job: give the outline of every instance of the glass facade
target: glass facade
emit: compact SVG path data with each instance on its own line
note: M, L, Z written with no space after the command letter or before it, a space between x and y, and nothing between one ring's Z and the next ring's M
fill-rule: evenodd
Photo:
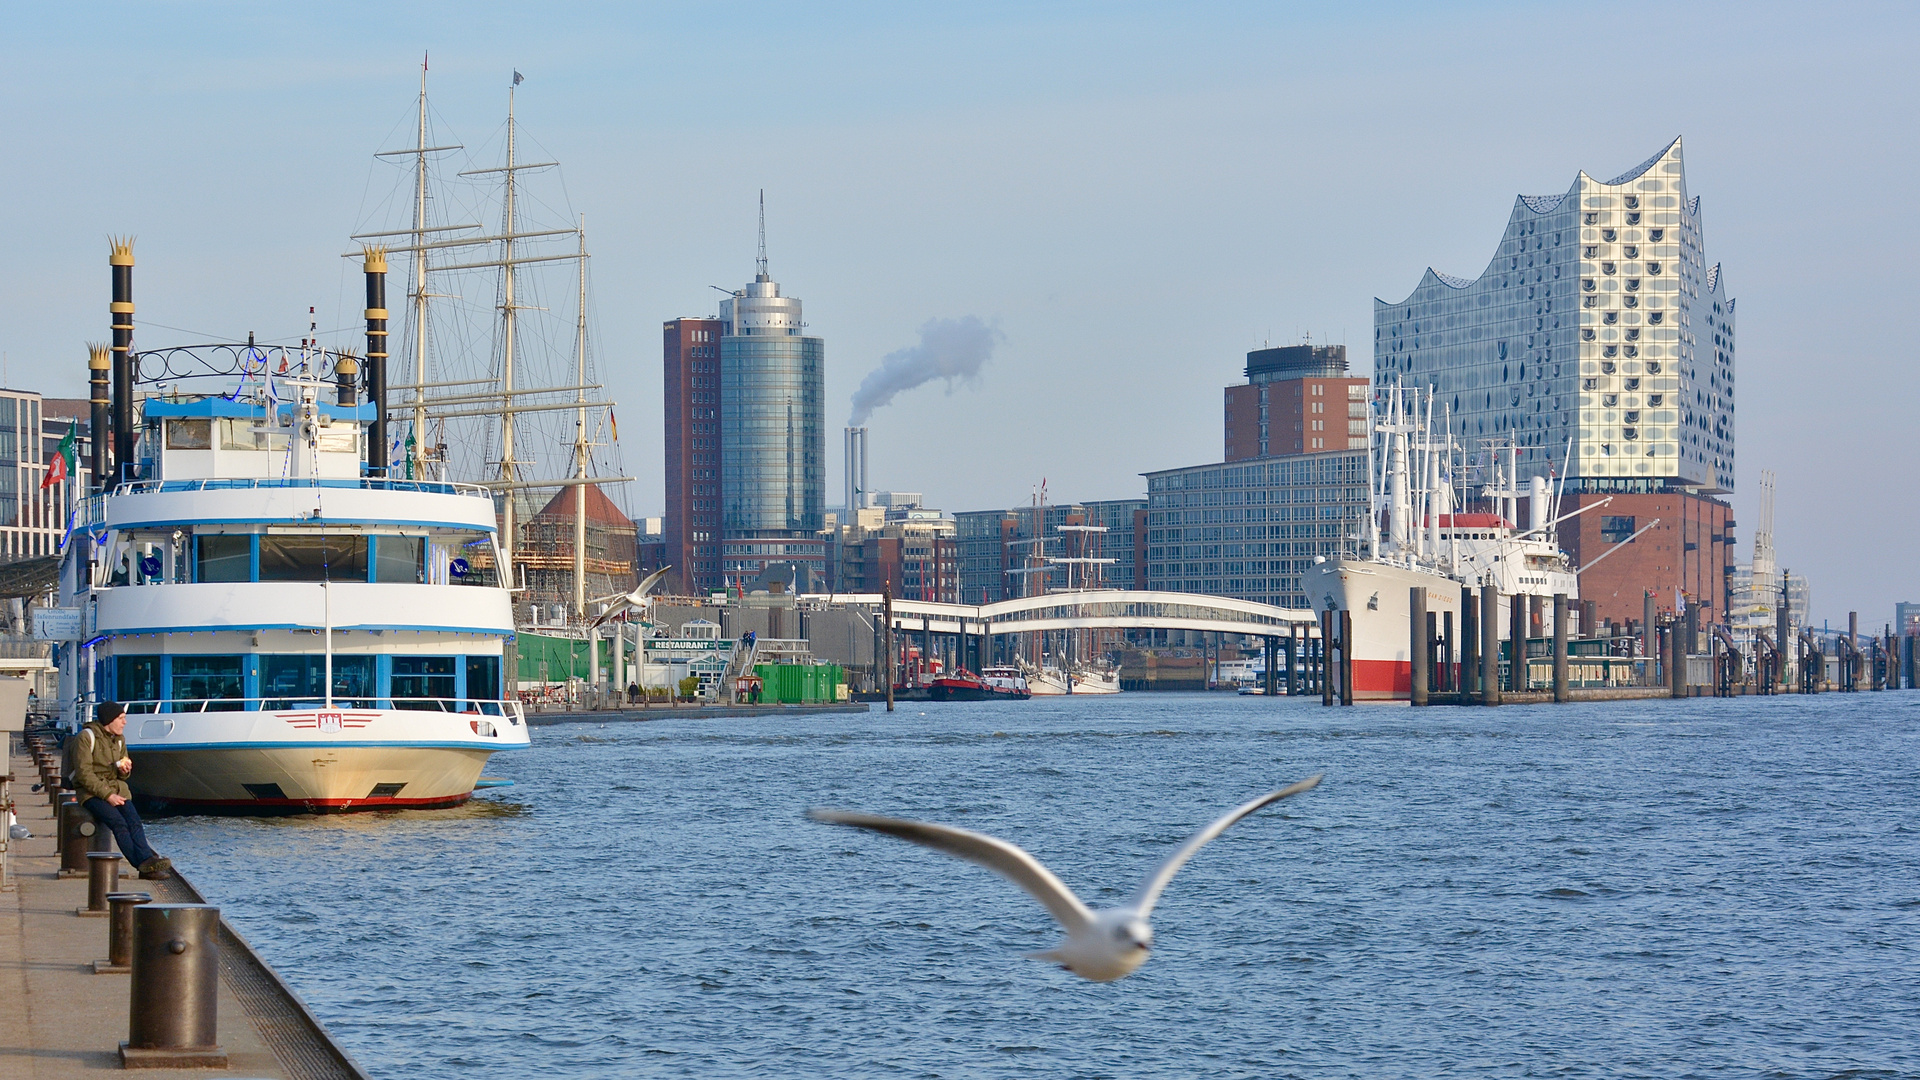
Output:
M1146 588L1153 590L1180 591L1238 598L1293 608L1308 607L1300 576L1316 557L1358 551L1368 509L1368 454L1361 450L1282 457L1249 463L1225 463L1148 473Z
M820 338L727 336L721 344L721 475L723 535L728 539L782 533L812 535L825 526L825 479L824 341Z
M1409 298L1395 304L1375 299L1375 385L1431 386L1469 445L1512 442L1519 447L1522 476L1559 472L1571 442L1570 488L1598 491L1644 490L1674 483L1713 493L1734 490L1734 301L1726 296L1719 267L1705 261L1699 200L1686 193L1681 142L1677 139L1642 165L1603 184L1581 172L1565 195L1518 197L1493 262L1473 281L1428 270Z

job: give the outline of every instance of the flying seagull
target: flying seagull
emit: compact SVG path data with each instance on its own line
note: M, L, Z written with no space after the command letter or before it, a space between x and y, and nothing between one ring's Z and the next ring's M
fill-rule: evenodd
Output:
M1065 929L1068 938L1052 950L1028 954L1029 958L1052 962L1085 979L1101 982L1117 980L1136 970L1148 958L1153 939L1148 919L1154 904L1177 871L1202 847L1240 819L1264 807L1317 786L1324 773L1242 804L1199 831L1148 875L1126 905L1092 911L1035 858L1017 846L991 836L936 824L843 811L815 809L808 816L819 822L860 828L901 838L979 864L1011 880L1039 901Z

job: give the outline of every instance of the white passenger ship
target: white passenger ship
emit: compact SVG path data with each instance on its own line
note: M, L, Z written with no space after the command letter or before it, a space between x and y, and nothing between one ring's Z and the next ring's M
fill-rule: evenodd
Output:
M321 812L447 807L469 799L491 754L530 745L522 711L502 691L513 626L508 590L482 579L481 565L500 566L494 503L487 490L473 485L385 478L385 470L365 468L375 405L355 402L349 374L342 387L298 373L332 354L293 354L293 376L270 376L267 353L246 346L237 387L225 394L151 396L139 405L139 447L122 482L82 504L62 571L63 605L90 611L91 638L80 647L92 680L62 696L89 712L88 698L126 703L132 787L139 799L162 808L250 813Z

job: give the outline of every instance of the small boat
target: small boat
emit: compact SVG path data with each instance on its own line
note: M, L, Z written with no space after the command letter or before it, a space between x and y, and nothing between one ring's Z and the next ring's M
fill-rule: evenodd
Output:
M935 701L970 701L1031 698L1032 694L1025 678L1017 669L1010 667L988 667L977 675L962 669L933 679L928 687L929 697Z

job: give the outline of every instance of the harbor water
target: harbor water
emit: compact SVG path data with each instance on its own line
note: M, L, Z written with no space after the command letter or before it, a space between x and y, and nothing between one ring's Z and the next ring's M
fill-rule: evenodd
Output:
M151 832L375 1077L1172 1077L1391 1076L1723 1077L1920 1075L1920 693L1469 709L1347 708L1248 696L1139 694L910 707L867 714L573 725L536 730L532 750L497 757L488 771L516 781L456 811L253 820L188 817L154 821ZM808 822L808 807L827 806L922 818L989 832L1025 846L1092 904L1116 903L1192 831L1239 801L1322 771L1321 788L1240 822L1175 877L1154 914L1155 954L1135 976L1103 986L1021 957L1059 937L1040 906L988 871L893 839Z

